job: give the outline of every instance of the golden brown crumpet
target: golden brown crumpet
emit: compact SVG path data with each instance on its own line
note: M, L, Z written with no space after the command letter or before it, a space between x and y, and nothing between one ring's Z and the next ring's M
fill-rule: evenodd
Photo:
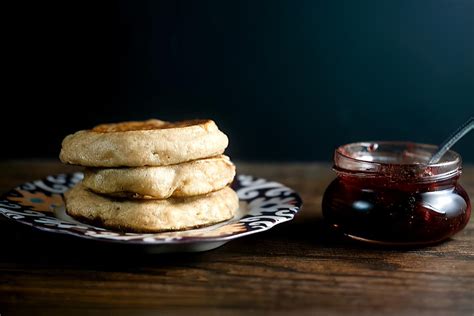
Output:
M153 119L145 121L133 121L116 123L104 124L99 125L93 128L92 131L97 132L104 133L117 132L134 131L145 130L164 129L185 127L194 125L205 124L208 120L191 120L176 122L169 122Z
M161 166L175 164L219 155L223 153L228 144L228 137L219 130L213 120L195 120L176 122L167 122L153 119L141 122L127 122L99 125L90 130L79 131L66 137L63 141L60 156L61 162L91 167L126 167Z
M90 168L86 169L83 182L84 186L95 192L117 197L123 197L145 199L164 199L172 196L177 197L193 196L204 194L221 189L230 184L235 176L235 167L227 156L222 155L216 157L197 160L180 164L165 166L148 167L126 168Z
M228 187L205 195L183 198L172 198L164 200L130 200L110 198L91 192L80 183L65 193L65 201L68 214L79 220L108 228L114 230L146 233L190 229L209 225L224 221L233 217L238 209L238 198L236 193Z

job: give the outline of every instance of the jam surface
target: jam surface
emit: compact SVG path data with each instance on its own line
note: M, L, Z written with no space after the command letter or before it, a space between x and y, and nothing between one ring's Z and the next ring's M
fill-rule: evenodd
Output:
M456 183L458 176L441 181L421 183L401 174L393 174L389 176L363 177L347 174L339 174L337 178L330 184L325 193L322 206L325 219L335 229L352 238L372 242L386 244L426 244L438 242L450 237L464 228L470 218L471 208L468 196L462 187Z

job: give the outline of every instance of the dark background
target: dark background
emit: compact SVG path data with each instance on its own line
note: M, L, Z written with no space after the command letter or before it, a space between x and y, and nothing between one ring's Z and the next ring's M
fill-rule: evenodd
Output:
M474 113L474 0L379 1L146 1L17 3L14 7L3 10L7 18L3 48L7 55L4 59L4 100L0 127L4 148L1 159L58 156L61 140L66 134L104 122L144 119L154 117L169 120L212 117L230 137L229 155L238 160L331 160L333 148L344 143L363 140L408 140L438 144L458 125ZM467 161L474 161L474 133L455 146Z

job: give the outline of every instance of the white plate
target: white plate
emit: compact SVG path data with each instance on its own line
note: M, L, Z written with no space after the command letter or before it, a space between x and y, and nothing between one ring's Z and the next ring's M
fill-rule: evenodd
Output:
M99 241L138 245L146 245L147 251L158 252L171 252L204 251L216 248L233 239L247 235L265 231L280 223L291 220L301 207L302 203L301 199L295 191L279 183L247 175L238 175L231 186L238 194L240 201L240 208L235 217L225 222L203 228L174 232L148 233L130 233L114 231L107 229L78 222L66 214L64 207L63 194L82 179L82 172L73 174L62 174L49 176L44 179L25 183L5 194L0 200L0 214L14 221L48 232L73 235L77 237Z

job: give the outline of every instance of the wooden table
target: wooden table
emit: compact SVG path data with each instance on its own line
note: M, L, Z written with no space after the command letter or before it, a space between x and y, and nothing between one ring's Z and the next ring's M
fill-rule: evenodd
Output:
M173 314L210 315L253 313L312 315L403 315L474 315L474 221L462 232L449 241L439 245L421 249L401 250L369 248L329 237L321 218L321 199L324 189L333 177L329 164L257 164L239 163L238 170L242 173L249 173L282 182L300 192L305 204L302 212L291 222L280 225L269 231L233 241L218 249L203 253L151 255L132 249L116 248L79 239L38 232L14 223L0 220L0 312L2 316L14 314L75 315L90 314L105 315L154 315L159 311ZM76 170L53 161L36 161L1 162L0 193L4 192L17 184L51 174ZM469 194L474 198L474 167L466 167L462 181Z

